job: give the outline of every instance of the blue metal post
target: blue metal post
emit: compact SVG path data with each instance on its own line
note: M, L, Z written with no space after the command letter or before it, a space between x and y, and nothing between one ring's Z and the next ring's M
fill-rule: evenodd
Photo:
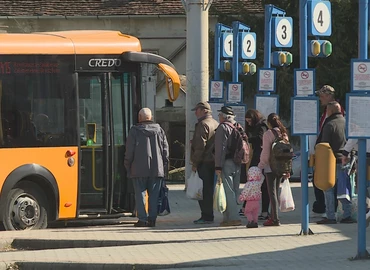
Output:
M271 27L272 15L273 5L265 5L265 24L264 43L264 67L266 68L270 68L271 66Z
M232 68L232 81L234 82L238 82L239 72L239 23L238 21L234 21L232 22L233 36L233 49Z
M271 66L271 27L272 15L273 5L265 5L265 20L264 47L264 67L266 68L270 68ZM265 95L270 95L270 92L264 92Z
M358 164L359 181L358 185L358 243L357 258L367 258L369 254L366 249L366 220L365 216L366 210L366 187L367 189L366 174L367 169L366 164L366 139L358 139L358 153L359 157ZM360 0L359 3L359 59L368 59L368 52L367 54L368 46L368 0Z
M215 29L215 33L214 42L215 46L214 51L214 78L215 80L219 80L220 78L220 62L221 56L220 58L221 50L220 46L221 28L221 24L219 23L217 23Z
M301 234L307 235L312 233L309 228L309 213L308 190L308 140L307 135L300 135L301 151L301 179L302 201L302 215ZM307 39L308 29L307 14L307 0L300 0L300 14L299 19L300 31L299 35L300 45L300 66L303 70L308 68Z

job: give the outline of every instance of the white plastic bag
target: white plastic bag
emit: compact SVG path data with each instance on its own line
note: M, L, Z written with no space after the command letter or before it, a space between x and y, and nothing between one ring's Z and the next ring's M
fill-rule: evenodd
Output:
M198 172L192 172L190 177L187 182L186 194L189 199L200 200L204 199L203 198L203 182L201 178L199 177Z
M282 184L281 188L280 199L280 203L279 208L281 212L286 212L293 211L295 210L295 206L293 198L289 181L289 179L286 179Z
M215 211L218 211L222 213L226 210L226 196L223 184L219 182L217 183L216 184L214 194L213 207Z

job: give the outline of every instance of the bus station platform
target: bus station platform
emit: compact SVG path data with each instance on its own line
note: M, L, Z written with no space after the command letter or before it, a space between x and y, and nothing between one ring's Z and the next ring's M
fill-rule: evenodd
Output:
M171 209L171 215L158 218L156 228L134 228L135 218L127 217L116 220L106 220L63 223L45 230L25 231L0 231L0 269L90 269L208 269L271 269L275 270L298 269L370 269L370 260L351 260L357 253L357 224L316 225L316 223L321 217L310 212L310 225L313 235L299 235L301 228L301 192L300 183L291 183L296 206L296 211L281 214L281 227L262 227L262 220L258 229L246 229L246 218L241 217L243 225L236 227L219 227L222 217L220 213L216 213L214 224L194 225L192 221L200 217L198 202L186 198L183 185L168 185L170 190L169 196ZM310 183L309 192L310 206L314 200L313 189ZM370 238L367 234L367 250L370 250Z

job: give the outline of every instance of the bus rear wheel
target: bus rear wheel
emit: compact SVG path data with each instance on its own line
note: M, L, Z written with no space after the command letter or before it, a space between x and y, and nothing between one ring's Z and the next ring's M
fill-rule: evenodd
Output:
M3 225L6 230L20 230L41 229L45 229L47 226L47 201L45 196L42 191L37 185L30 182L24 182L20 187L12 189L9 193L7 199L4 211L3 221Z

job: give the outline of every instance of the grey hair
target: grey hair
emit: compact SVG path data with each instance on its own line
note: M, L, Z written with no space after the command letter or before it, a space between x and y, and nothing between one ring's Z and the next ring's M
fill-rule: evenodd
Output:
M230 121L234 121L235 119L235 115L229 115L221 112L220 115L221 115L223 119Z
M139 112L139 114L142 118L142 120L152 120L152 113L150 109L148 108L142 108Z

